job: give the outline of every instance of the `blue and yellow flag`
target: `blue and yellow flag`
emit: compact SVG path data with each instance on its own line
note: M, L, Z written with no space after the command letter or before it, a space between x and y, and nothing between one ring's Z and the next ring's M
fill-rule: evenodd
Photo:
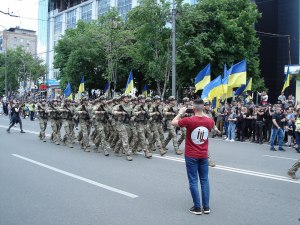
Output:
M148 90L149 88L147 84L146 84L143 89L143 95L146 97L148 97Z
M224 67L224 76L222 80L223 90L223 98L228 98L229 96L229 98L233 96L233 91L232 87L230 87L228 86L229 76L230 75L232 70L232 65L231 67L228 71L226 68L226 64Z
M284 92L286 88L290 86L290 69L288 65L287 73L285 77L284 85L282 91L283 92Z
M221 75L220 75L205 86L202 92L201 98L204 100L210 100L210 101L214 98L211 96L213 96L215 91L214 89L218 90L220 85L222 89L222 80Z
M65 98L68 98L72 93L70 84L68 81L68 84L65 90L64 91Z
M129 94L134 90L133 77L132 70L131 70L129 75L128 80L126 85L125 94Z
M230 75L229 73L228 86L233 88L235 87L239 87L244 84L246 84L246 83L247 65L246 60L244 60L232 66L232 69Z
M211 90L208 96L208 98L211 102L214 98L217 98L217 100L224 94L223 89L222 81L222 77L223 76L219 75L217 80L215 80L214 85L214 86Z
M238 96L242 94L243 92L250 91L252 88L252 78L249 78L246 84L244 85L240 85L242 86L235 91L235 95L239 95Z
M110 87L110 83L107 81L105 86L103 92L105 96L108 96L109 91Z
M79 87L78 93L83 93L85 91L84 82L84 76L82 76L81 81Z
M211 80L211 67L209 63L204 69L199 72L195 79L195 92L197 92L199 90L205 89L204 88Z

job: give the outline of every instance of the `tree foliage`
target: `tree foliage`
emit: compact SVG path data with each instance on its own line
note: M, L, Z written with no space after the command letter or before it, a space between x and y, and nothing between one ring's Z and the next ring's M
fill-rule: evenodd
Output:
M11 95L19 89L21 83L25 84L26 82L38 84L38 81L45 76L46 68L42 60L38 58L34 58L32 54L27 52L21 47L17 47L16 49L7 49L7 73L8 89ZM5 53L0 53L0 93L4 95L5 89Z
M141 0L139 5L128 13L126 21L121 20L116 10L112 9L107 15L88 24L80 20L75 29L67 30L55 48L56 52L54 66L61 70L61 80L64 87L69 81L76 90L83 73L86 78L86 87L91 88L103 88L107 79L115 83L118 88L125 88L129 70L134 69L134 76L139 70L143 76L143 81L139 78L134 82L148 84L164 96L166 89L170 86L169 77L171 66L171 30L170 26L171 8L169 1ZM255 31L254 26L260 16L256 6L251 0L202 0L194 5L183 4L182 0L177 0L176 36L177 56L176 60L177 70L177 87L180 88L194 85L194 77L206 64L211 63L213 76L223 74L223 67L226 63L228 68L233 64L246 58L248 63L248 77L253 77L253 85L255 90L264 87L264 83L260 76L258 50L260 44Z

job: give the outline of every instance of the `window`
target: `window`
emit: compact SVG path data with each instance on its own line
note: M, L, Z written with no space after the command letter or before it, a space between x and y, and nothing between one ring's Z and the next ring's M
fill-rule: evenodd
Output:
M132 0L118 0L118 12L120 16L124 19L126 19L126 18L128 11L130 11L132 8Z
M91 3L89 4L88 4L84 6L82 6L82 15L81 19L85 21L86 22L90 22L92 18L92 3Z
M67 29L72 28L74 28L76 25L76 9L73 10L68 12L67 13L66 15L67 19L66 17L67 21Z
M22 37L20 40L21 44L23 41Z
M100 0L98 6L98 17L104 16L109 10L110 8L110 0Z
M54 18L54 35L60 35L62 32L62 15L60 15Z

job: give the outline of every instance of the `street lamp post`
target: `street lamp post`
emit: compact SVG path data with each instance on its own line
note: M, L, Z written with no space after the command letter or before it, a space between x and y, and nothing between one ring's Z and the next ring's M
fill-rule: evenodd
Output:
M176 97L176 23L176 4L175 0L173 0L172 15L172 95Z
M7 43L8 41L7 34L5 31L6 35L6 39L5 52L5 94L7 100L8 97L8 88L7 73ZM5 29L6 32L8 30L2 25L0 25L2 27Z

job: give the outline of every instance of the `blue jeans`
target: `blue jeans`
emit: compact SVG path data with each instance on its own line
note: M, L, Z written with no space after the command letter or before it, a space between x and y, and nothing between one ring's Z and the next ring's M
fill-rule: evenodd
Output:
M228 128L228 134L227 138L231 140L235 140L235 132L236 124L235 123L231 123L230 121Z
M300 132L295 131L296 143L299 147L300 145Z
M274 148L274 143L276 139L276 136L278 136L279 148L282 148L283 144L283 142L284 136L283 131L282 129L272 128L272 133L270 142L271 146L271 148Z
M208 174L208 159L193 158L185 157L186 167L189 182L189 186L195 208L201 208L199 191L198 186L198 175L200 179L201 190L202 202L203 207L209 207L209 200L210 192Z
M226 137L228 137L228 125L229 123L225 121L224 124L224 128Z

